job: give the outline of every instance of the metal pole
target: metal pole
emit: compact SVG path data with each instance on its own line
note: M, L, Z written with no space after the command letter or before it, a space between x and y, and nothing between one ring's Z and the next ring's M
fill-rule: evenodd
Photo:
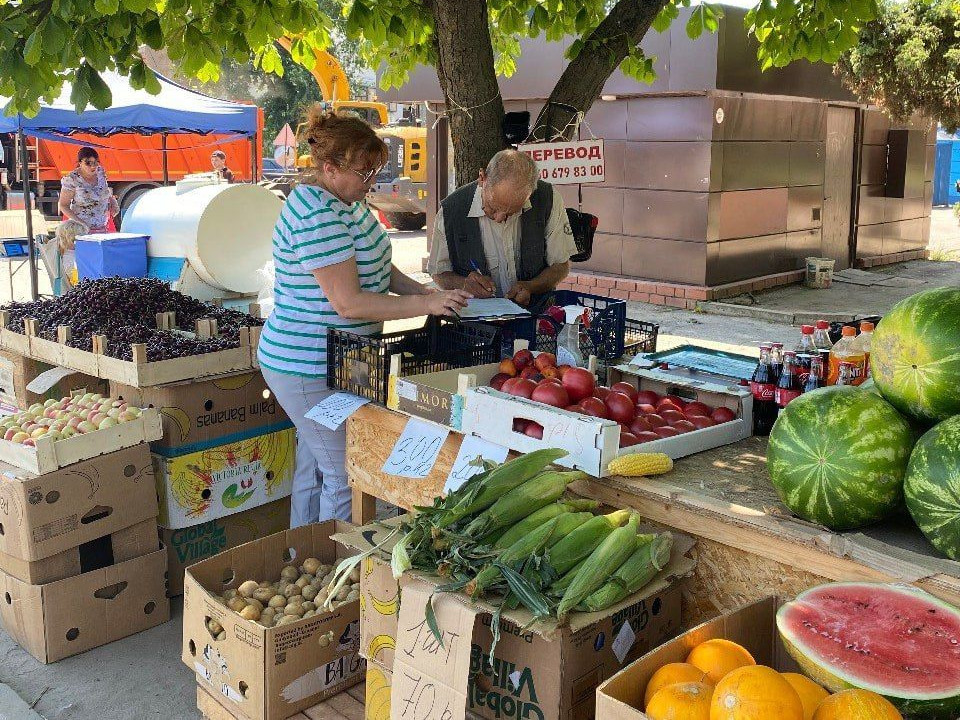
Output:
M169 174L167 150L167 133L163 132L161 135L162 165L162 182L165 187L169 182Z
M24 200L26 227L28 238L28 264L30 277L31 295L33 300L37 300L39 295L38 288L38 274L37 270L35 239L33 230L29 162L26 140L22 128L19 128L18 134L21 156L21 175L24 192Z

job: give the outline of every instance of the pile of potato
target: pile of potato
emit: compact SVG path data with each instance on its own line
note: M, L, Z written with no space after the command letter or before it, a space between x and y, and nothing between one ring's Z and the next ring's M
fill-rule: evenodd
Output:
M250 580L243 581L237 588L228 590L221 595L210 593L213 598L246 619L267 627L279 626L316 615L323 612L325 603L332 609L359 599L360 568L354 568L347 581L330 600L329 594L334 577L334 566L325 564L315 558L306 558L300 566L289 565L282 568L280 580L274 582ZM210 619L207 624L208 629L217 640L225 639L225 630L216 620Z

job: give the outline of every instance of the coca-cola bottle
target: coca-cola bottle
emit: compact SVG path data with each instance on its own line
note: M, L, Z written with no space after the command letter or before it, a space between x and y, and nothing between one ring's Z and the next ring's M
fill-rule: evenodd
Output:
M824 383L824 366L820 355L812 355L810 362L810 370L805 381L802 385L802 392L805 393L823 387Z
M760 359L751 379L750 386L753 397L753 431L755 435L768 436L778 415L778 408L774 398L775 392L775 380L770 361L770 357L772 346L769 342L760 345Z
M771 348L770 360L775 382L779 380L783 367L784 357L783 343L773 342Z
M795 372L796 353L790 351L784 352L783 363L783 367L780 376L777 381L775 391L775 401L779 409L786 407L788 403L797 397L801 394L800 389L799 381Z
M801 328L801 337L795 349L798 364L794 371L798 374L800 384L805 383L810 370L810 356L818 353L814 340L814 335L815 329L813 325L803 325Z

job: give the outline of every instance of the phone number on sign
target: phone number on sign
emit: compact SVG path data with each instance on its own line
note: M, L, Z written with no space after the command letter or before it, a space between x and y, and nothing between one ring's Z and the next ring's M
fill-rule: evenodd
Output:
M590 166L557 167L551 169L545 168L540 171L540 178L543 180L553 180L574 177L592 177L604 175L604 165L594 165Z

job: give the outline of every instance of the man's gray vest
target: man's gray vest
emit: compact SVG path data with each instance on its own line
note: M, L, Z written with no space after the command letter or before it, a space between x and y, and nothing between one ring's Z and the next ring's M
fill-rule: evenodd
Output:
M471 259L484 274L490 274L483 246L479 218L468 216L479 183L475 181L455 190L441 202L445 235L453 271L465 278L472 270ZM553 189L551 185L539 180L537 187L530 199L531 209L522 212L520 219L520 240L515 249L518 280L531 280L547 268L546 227L553 207Z

